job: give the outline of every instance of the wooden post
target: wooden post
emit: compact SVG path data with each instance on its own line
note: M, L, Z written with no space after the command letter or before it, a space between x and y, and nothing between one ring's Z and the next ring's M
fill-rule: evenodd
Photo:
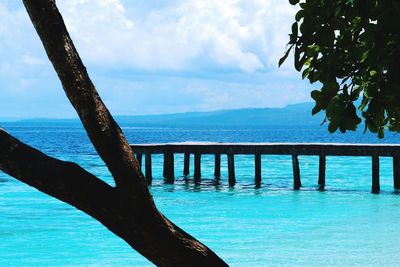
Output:
M184 167L183 174L185 177L189 175L190 173L190 153L184 153Z
M166 152L164 152L163 157L163 176L165 180L167 173L167 166L168 156Z
M221 175L220 172L221 155L219 154L215 154L215 160L214 177L217 179L219 179Z
M201 182L201 154L197 153L195 153L194 156L194 182L197 184Z
M164 152L164 174L165 182L169 184L173 184L174 182L175 177L174 176L174 154L170 152L166 152L165 154Z
M324 155L319 155L319 177L318 182L320 192L325 190L325 184L326 166L326 156Z
M136 154L136 158L139 164L139 168L142 169L142 154Z
M163 177L167 176L166 175L167 163L167 157L166 153L164 153L163 164Z
M301 186L300 170L299 166L298 155L292 155L292 162L293 170L294 186L294 190L299 190Z
M394 157L393 155L393 175L394 189L398 190L399 188L400 190L400 157L399 155L395 155Z
M379 193L380 189L379 172L379 156L373 155L375 156L372 156L372 193Z
M228 163L228 174L229 186L232 187L235 185L236 181L235 174L234 160L234 156L233 154L229 154L227 155Z
M261 173L261 154L255 154L255 183L256 187L260 187L261 185L261 178L262 180Z
M152 183L152 157L150 153L146 153L145 156L145 177L148 185L151 185Z

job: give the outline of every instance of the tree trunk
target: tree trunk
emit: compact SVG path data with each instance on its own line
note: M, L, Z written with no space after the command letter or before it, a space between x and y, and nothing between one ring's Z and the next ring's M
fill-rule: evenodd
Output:
M99 221L111 231L126 241L129 245L155 264L161 266L228 266L215 253L168 220L158 211L148 190L147 185L132 151L121 130L102 101L90 79L68 33L54 0L23 0L24 4L48 55L60 79L67 96L77 112L96 150L109 169L116 183L116 187L110 186L75 164L54 159L20 142L3 131L0 131L0 169L20 180L83 211Z

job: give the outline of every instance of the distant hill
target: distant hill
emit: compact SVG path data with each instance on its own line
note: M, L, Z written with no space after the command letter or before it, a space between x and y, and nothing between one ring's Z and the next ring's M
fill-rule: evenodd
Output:
M323 119L323 113L316 116L311 116L311 111L314 104L311 103L292 104L282 108L250 108L230 110L223 110L208 112L192 112L171 114L149 115L121 116L115 116L118 123L122 126L218 126L222 127L227 126L313 126L319 126ZM28 119L15 122L18 123L25 123L62 124L79 124L78 119Z
M116 116L116 120L122 125L154 125L199 126L265 126L294 125L298 126L302 125L307 126L315 125L319 126L323 119L323 115L312 116L311 111L314 105L313 103L292 104L282 108L252 108L229 110L223 110L208 112L193 112L172 114L156 115L130 116Z

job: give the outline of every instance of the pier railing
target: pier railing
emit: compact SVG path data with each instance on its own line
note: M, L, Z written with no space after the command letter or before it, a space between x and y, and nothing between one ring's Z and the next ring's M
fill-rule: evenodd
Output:
M145 156L145 177L150 185L152 181L152 154L164 154L163 175L166 183L174 183L174 154L184 154L183 176L188 176L190 169L190 155L194 154L194 179L195 183L201 183L201 156L207 154L215 155L214 175L217 180L220 176L220 171L221 155L227 155L228 169L228 178L229 186L234 186L236 182L234 156L237 155L254 155L255 165L255 183L256 187L261 186L261 155L292 155L293 179L293 186L295 190L301 189L301 181L298 155L310 155L319 156L319 172L318 183L320 191L325 189L326 156L364 156L372 158L372 193L379 193L380 189L379 168L379 157L393 157L393 183L395 189L400 189L400 145L384 144L340 144L318 143L217 143L195 142L185 142L183 143L147 144L132 144L131 146L141 166L142 164L142 157Z

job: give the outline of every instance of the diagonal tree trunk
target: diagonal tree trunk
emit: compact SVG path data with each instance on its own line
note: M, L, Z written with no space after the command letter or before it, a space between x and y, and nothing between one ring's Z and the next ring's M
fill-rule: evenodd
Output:
M133 205L131 196L104 182L74 163L62 161L48 156L16 139L0 128L0 169L6 173L31 186L45 193L69 204L83 211L103 224L111 231L122 238L135 249L151 261L159 266L228 266L210 250L169 221L158 212L157 218L150 212L139 205Z
M111 231L126 241L129 245L155 264L161 266L228 266L215 253L172 223L157 210L132 151L121 130L102 101L90 79L68 33L54 0L23 0L25 6L48 55L60 79L67 96L77 112L95 148L108 167L116 183L116 187L112 187L73 163L65 162L49 157L17 140L0 129L0 169L22 181L85 212L103 224Z

